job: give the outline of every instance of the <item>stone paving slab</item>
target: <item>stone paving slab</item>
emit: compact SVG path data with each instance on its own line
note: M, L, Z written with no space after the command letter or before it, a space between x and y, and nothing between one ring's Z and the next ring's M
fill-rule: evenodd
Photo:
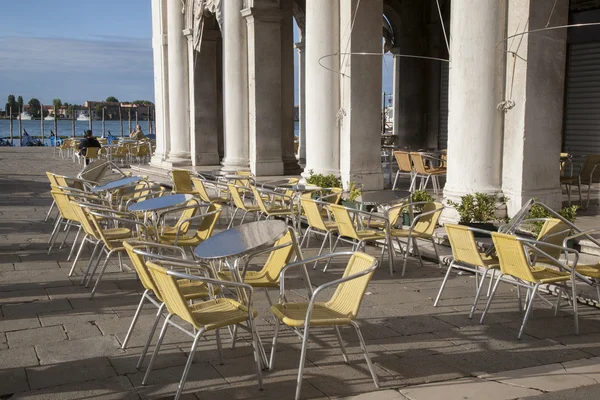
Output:
M421 385L399 390L408 400L435 400L443 398L445 400L504 400L513 399L526 396L534 396L541 393L540 391L508 385L476 378L465 378L447 382L440 382L431 384Z

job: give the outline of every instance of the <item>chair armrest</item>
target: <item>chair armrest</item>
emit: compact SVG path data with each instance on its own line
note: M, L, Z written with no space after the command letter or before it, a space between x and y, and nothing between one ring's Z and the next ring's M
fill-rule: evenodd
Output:
M161 254L157 254L146 251L140 249L143 248L149 248L147 247L165 249L174 251L179 252L184 260L188 260L187 255L184 249L178 246L174 246L165 244L160 244L158 243L127 239L124 241L134 246L134 252L141 255L152 257L156 256L163 257L169 257ZM170 259L174 259L171 256Z
M182 220L177 223L175 227L177 229L176 232L175 239L174 243L178 243L179 238L181 231L181 226L186 223L189 222L199 219L203 219L207 217L221 212L221 209L220 209L206 213L201 214Z
M257 256L268 252L272 252L289 246L293 246L293 242L291 240L290 242L282 244L277 246L264 249L258 251L253 253L248 256L247 256L245 261L244 266L241 272L241 276L244 277L248 266L249 266L251 260Z
M567 255L567 253L571 253L575 256L573 264L572 271L571 271L574 277L576 267L579 257L579 252L573 249L552 244L546 242L523 238L517 236L517 240L523 244L527 248L545 257L553 262L557 266L562 269L570 270L571 268L567 267L568 263L563 263L551 256L537 246L543 246L547 248L551 248L559 250Z

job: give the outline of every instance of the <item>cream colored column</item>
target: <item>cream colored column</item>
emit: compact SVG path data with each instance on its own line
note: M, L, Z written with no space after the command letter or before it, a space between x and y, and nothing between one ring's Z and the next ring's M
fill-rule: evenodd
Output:
M249 143L248 88L246 22L241 14L243 0L225 0L223 4L223 79L224 157L222 163L224 171L249 170Z
M383 0L362 1L358 0L340 0L340 26L354 26L346 37L341 37L340 47L343 53L340 58L341 83L340 92L341 100L340 159L341 177L345 187L351 182L356 182L366 190L383 190L383 175L381 161L381 139L380 135L381 107L382 63L381 57L354 55L354 53L376 53L381 51L381 20L383 12Z
M258 8L254 7L242 10L242 15L246 18L248 33L248 87L250 169L257 176L283 175L282 149L282 87L281 10L275 7L265 8Z
M299 118L299 145L297 157L299 163L301 167L306 167L306 104L305 95L306 91L305 82L305 49L304 38L299 42L295 43L298 55L298 84Z
M505 13L501 0L461 0L451 2L450 55L448 141L448 167L447 180L444 190L444 198L458 201L461 195L477 192L490 193L500 193L501 179L502 139L502 113L496 110L496 106L503 96L504 76L504 55L495 45L504 37L505 27L504 21ZM455 220L459 216L449 208L444 216L446 220Z
M167 22L169 27L168 44L168 60L169 108L169 134L171 142L167 163L173 166L191 165L190 150L189 111L189 87L187 57L187 41L184 35L184 16L181 2L175 1L167 1Z
M307 176L311 170L316 173L340 175L339 155L339 133L338 114L340 110L339 89L339 74L331 71L339 71L339 35L339 0L306 0L306 124L306 166L303 174Z
M508 197L508 211L511 216L526 202L533 196L548 205L557 209L561 207L561 191L559 179L559 160L561 148L561 136L563 125L563 106L566 58L566 43L567 33L564 29L544 32L543 35L527 35L518 39L520 44L517 50L519 57L507 56L507 66L506 94L513 94L510 100L514 101L514 108L506 111L505 118L502 192ZM548 23L547 3L528 0L511 0L508 15L508 32L519 32L519 22L523 20L523 12L528 13L530 27L541 27ZM549 26L559 26L568 24L569 0L558 0L554 6Z
M167 157L170 143L168 134L169 128L169 115L168 70L166 4L166 0L152 0L152 43L153 51L154 73L155 110L156 144L156 148L150 164L160 167Z

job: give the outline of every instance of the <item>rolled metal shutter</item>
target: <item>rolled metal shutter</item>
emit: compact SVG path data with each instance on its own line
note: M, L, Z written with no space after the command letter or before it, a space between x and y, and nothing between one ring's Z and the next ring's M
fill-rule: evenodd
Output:
M574 43L569 46L567 70L565 116L563 146L564 151L575 155L592 154L600 154L600 42L589 42L587 43Z
M448 133L448 100L449 78L449 62L441 62L440 93L439 118L438 149L447 149Z

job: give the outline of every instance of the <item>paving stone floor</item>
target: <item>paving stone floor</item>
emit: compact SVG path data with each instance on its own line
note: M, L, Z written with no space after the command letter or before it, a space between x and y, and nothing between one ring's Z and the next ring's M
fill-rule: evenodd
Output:
M341 328L350 361L345 365L332 329L316 329L309 345L302 394L307 399L346 398L371 399L501 399L522 398L565 389L578 392L578 399L597 398L600 368L600 311L596 308L580 306L580 336L573 335L573 317L566 304L557 316L541 302L537 303L522 340L515 339L522 316L518 311L515 291L508 285L501 285L484 325L467 318L474 292L474 278L469 275L454 275L449 282L441 304L435 309L432 304L445 272L429 261L422 267L411 258L405 277L390 277L386 261L376 272L361 307L359 321L381 383L381 390L376 392L352 329ZM69 161L53 159L51 149L29 148L0 148L0 399L72 399L95 398L110 399L167 398L174 394L191 344L190 338L173 329L169 331L147 387L140 384L144 373L134 368L155 313L148 307L141 317L128 348L124 351L120 347L142 290L133 273L112 272L106 275L95 298L88 299L89 290L80 286L81 268L71 279L67 275L72 263L66 262L69 247L47 254L47 241L53 225L43 221L51 201L45 170L67 175L75 175L79 168ZM219 364L214 337L211 333L201 342L186 385L185 398L236 399L293 399L301 343L291 331L283 330L277 352L275 371L264 373L264 391L257 390L252 351L247 336L241 335L235 350L229 349L225 338L224 364ZM273 319L264 296L257 292L254 303L259 314L257 325L268 352L273 331ZM325 274L320 268L310 271L312 283L318 285L341 276L343 261L333 265ZM303 294L301 281L292 279L291 287L296 298ZM315 255L317 244L314 240L304 256ZM564 386L556 381L567 373L572 378ZM520 379L531 376L544 377L545 381ZM85 266L89 253L89 248L78 266Z

